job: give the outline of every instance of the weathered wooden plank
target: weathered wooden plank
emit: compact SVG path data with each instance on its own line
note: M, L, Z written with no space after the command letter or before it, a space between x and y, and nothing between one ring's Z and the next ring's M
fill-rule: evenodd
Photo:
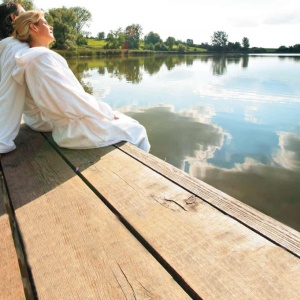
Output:
M300 255L300 233L297 231L266 215L230 196L198 179L193 177L163 161L157 158L152 155L148 155L139 149L127 143L121 143L116 146L129 155L133 157L157 172L168 178L185 189L198 196L222 211L223 212L229 215L278 244L285 248L299 257Z
M199 296L206 299L297 299L300 293L300 260L295 256L242 224L169 180L118 149L108 148L80 151L75 151L64 149L59 149L64 156L77 168L84 178L92 184L130 224L144 239L183 279Z
M23 126L16 142L18 149L2 158L3 169L8 183L12 203L16 208L15 213L18 221L37 294L39 299L187 299L191 299L168 273L125 227L120 221L84 183L49 145L40 134L34 132Z
M22 279L19 267L17 255L15 248L11 229L8 215L5 208L4 201L4 185L2 175L0 169L0 300L19 299L25 299L24 288L23 289Z
M10 228L8 216L4 214L5 215L0 216L0 273L0 299L2 300L17 299L25 299L24 288L23 289L22 279L15 250Z

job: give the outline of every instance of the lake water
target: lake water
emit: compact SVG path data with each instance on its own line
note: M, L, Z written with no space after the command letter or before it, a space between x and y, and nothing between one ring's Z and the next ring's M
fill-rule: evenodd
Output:
M144 57L89 59L84 58L68 60L70 66L86 89L100 99L110 104L113 108L131 116L136 119L146 127L151 145L151 153L156 156L272 217L300 231L300 56L255 55L239 56L186 55L181 56Z

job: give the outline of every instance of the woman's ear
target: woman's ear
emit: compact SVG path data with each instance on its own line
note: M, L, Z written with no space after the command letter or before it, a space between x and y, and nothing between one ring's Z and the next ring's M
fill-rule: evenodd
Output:
M30 25L29 23L29 28L34 31L36 32L37 30L37 28L35 24L31 23Z

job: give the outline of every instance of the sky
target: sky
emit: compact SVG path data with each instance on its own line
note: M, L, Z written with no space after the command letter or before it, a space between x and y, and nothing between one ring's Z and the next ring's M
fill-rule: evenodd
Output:
M99 32L104 32L106 36L111 30L115 31L120 28L125 29L128 25L137 24L141 25L144 36L152 31L160 36L164 42L169 36L185 42L191 38L195 44L206 43L211 43L211 37L215 31L223 31L227 33L229 42L242 42L243 37L248 37L251 47L277 48L283 45L288 47L300 43L300 0L294 0L204 0L131 0L111 0L103 2L96 0L53 0L49 1L39 0L32 0L36 7L45 11L51 8L59 8L63 6L68 8L77 6L86 8L92 15L92 20L89 27L84 29L96 37Z

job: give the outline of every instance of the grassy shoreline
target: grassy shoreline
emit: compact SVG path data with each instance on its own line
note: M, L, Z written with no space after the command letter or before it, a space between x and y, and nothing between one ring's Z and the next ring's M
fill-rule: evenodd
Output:
M88 39L88 44L85 46L79 46L74 50L60 50L52 49L55 51L65 57L92 57L115 56L143 56L166 55L187 55L196 54L194 55L203 54L228 54L245 55L260 52L253 52L253 48L249 51L229 52L222 53L214 51L209 51L196 45L186 47L188 49L184 51L178 51L178 47L175 45L172 51L157 51L138 49L140 50L116 49L105 49L106 40ZM265 49L265 53L275 53L276 49Z

